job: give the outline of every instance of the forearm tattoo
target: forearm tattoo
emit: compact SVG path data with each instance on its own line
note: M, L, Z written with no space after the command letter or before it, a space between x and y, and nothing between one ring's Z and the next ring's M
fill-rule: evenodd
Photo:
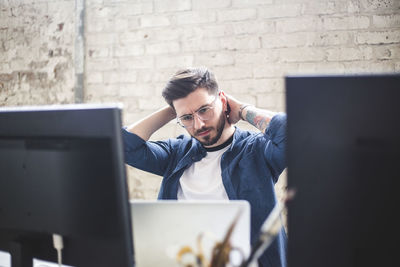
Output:
M246 121L247 121L261 131L264 132L268 126L269 123L273 115L272 111L271 114L268 114L268 112L263 112L254 108L248 108L246 114Z

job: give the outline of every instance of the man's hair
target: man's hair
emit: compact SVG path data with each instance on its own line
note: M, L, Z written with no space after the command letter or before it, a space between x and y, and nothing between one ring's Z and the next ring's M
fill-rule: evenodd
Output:
M175 73L168 82L162 92L162 95L167 103L174 108L172 101L185 97L199 88L206 88L210 94L217 93L218 91L218 85L215 77L213 73L204 67L200 67L196 68L189 68L180 70Z

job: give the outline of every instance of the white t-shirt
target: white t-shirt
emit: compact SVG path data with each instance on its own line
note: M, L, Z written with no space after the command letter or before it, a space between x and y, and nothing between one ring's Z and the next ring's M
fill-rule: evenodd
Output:
M177 196L178 200L228 200L228 197L222 181L221 170L221 160L222 154L231 146L229 145L221 149L213 152L208 151L206 156L201 160L192 164L189 168L185 170L181 178Z

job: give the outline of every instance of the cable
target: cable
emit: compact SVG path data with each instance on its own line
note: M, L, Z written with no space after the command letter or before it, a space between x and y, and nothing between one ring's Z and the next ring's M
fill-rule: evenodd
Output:
M57 234L53 234L53 245L54 247L57 251L57 258L59 267L63 266L62 265L62 254L63 244L63 240L62 236Z

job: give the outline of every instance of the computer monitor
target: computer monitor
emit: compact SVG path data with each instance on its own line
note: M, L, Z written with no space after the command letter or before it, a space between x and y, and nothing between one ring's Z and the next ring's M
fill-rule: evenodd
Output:
M294 76L286 77L287 139L288 187L297 190L294 199L288 203L288 267L349 267L400 266L398 255L399 220L398 215L400 200L400 74L365 75L321 76Z
M132 233L129 201L121 135L121 108L117 105L96 105L81 104L41 107L0 108L0 250L11 252L12 267L32 267L32 258L57 262L57 254L52 242L53 232L64 237L64 248L62 252L63 264L88 267L133 266L133 254Z

